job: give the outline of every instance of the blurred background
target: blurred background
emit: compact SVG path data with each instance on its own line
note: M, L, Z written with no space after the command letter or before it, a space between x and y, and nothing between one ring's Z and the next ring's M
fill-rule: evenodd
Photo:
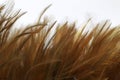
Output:
M77 25L81 24L82 23L90 18L92 18L92 22L95 23L100 22L98 21L110 20L111 23L112 21L112 26L115 26L120 24L120 0L11 0L11 1L15 3L14 9L22 9L22 13L23 12L27 11L27 15L26 13L23 17L22 16L18 22L22 25L24 25L35 22L40 14L44 9L46 7L50 4L52 4L52 6L45 12L44 16L45 16L49 19L57 20L59 23L63 23L63 22L67 21L71 22L76 21ZM5 3L7 3L9 0L0 0L0 4Z

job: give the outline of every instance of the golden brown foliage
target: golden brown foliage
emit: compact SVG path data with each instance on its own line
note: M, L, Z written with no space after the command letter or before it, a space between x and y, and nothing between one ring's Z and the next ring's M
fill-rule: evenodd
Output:
M4 13L4 14L0 13L0 80L119 80L120 78L120 28L118 27L113 28L109 28L110 26L107 21L101 26L98 24L92 29L93 30L88 32L84 32L83 33L84 29L80 31L75 28L75 24L69 25L66 23L61 26L58 27L52 37L49 37L52 29L55 26L56 22L50 25L46 24L49 23L45 21L42 23L39 22L34 25L30 26L28 26L23 30L19 30L15 32L12 32L11 29L13 25L24 13L21 14L19 10L15 13L9 15ZM1 13L4 8L2 5L0 8ZM40 16L39 20L42 17ZM88 24L86 23L85 27Z

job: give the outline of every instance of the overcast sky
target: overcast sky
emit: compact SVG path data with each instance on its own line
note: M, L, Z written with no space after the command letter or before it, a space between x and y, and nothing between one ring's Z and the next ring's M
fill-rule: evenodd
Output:
M15 9L22 9L22 11L27 11L28 13L21 18L20 23L27 24L31 22L34 22L37 18L42 10L47 6L50 4L52 4L52 5L47 11L45 14L47 16L56 20L58 20L58 22L62 22L66 20L73 21L78 21L76 22L80 23L86 20L90 17L93 17L93 21L99 21L103 20L110 19L112 23L112 25L116 25L120 24L120 0L14 0L15 4ZM4 2L6 0L0 0L0 3Z

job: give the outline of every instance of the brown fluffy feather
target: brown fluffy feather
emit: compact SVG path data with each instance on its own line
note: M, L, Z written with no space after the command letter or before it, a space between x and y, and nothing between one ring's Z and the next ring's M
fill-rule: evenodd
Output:
M35 24L31 26L27 26L24 30L19 30L15 32L12 32L11 27L12 29L13 25L24 13L21 14L19 10L11 16L12 15L0 14L0 20L0 80L119 80L120 78L120 27L110 28L109 29L110 25L107 20L101 27L98 23L91 31L87 32L84 32L84 28L80 31L75 28L75 24L68 25L67 23L64 24L58 28L56 28L56 30L53 36L49 38L48 38L51 32L53 27L55 27L56 22L50 25L46 24L49 22L43 21L43 23L38 22ZM4 8L5 7L2 6L1 5L0 9L1 13ZM87 24L88 23L86 23L85 28Z

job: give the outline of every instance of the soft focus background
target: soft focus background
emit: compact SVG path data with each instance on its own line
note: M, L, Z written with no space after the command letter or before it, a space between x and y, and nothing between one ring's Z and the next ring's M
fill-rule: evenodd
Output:
M21 25L25 25L32 22L32 23L36 21L37 20L40 13L44 8L50 4L52 4L52 6L48 9L44 15L51 19L56 20L61 23L62 22L67 21L67 20L71 22L76 20L77 24L80 24L88 19L92 17L92 21L95 23L99 21L105 20L108 19L112 22L112 26L119 25L120 23L120 0L11 0L12 1L16 4L15 5L14 9L22 9L23 13L25 11L27 11L27 14L26 14L18 21ZM0 4L5 3L6 3L6 0L1 0L0 0ZM7 0L8 1L10 0Z

